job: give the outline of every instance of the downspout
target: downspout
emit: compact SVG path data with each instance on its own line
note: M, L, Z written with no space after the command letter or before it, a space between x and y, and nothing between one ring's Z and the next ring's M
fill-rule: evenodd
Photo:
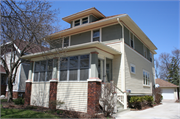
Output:
M126 88L125 84L126 86L125 81L125 55L124 44L125 46L124 41L124 27L122 23L120 22L120 18L117 18L118 23L121 25L122 29L122 42L120 48L122 54L121 55L121 68L120 66L121 70L120 69L121 73L121 89L124 93L124 109L127 109L127 95L126 90L125 86Z

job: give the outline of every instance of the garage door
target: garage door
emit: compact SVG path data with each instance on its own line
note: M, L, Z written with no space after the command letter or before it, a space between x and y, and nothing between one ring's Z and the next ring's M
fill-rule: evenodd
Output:
M174 88L164 88L163 90L162 88L162 93L163 99L174 99Z

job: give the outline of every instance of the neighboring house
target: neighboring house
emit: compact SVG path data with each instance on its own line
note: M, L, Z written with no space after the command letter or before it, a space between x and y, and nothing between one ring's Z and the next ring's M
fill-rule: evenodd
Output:
M43 54L49 57L51 59L46 60L42 57L42 53L29 54L23 57L25 59L31 60L31 68L29 72L29 79L26 83L27 87L27 97L25 104L34 105L37 100L37 96L43 102L43 106L52 108L50 101L57 99L65 102L60 109L66 109L70 108L76 111L91 113L91 112L95 111L99 103L98 93L97 92L101 90L101 84L105 81L107 82L114 81L115 85L124 93L118 92L118 103L124 106L125 110L127 107L127 91L131 92L129 96L138 95L152 95L152 89L155 83L154 79L155 75L154 70L154 55L157 48L141 29L136 24L127 14L122 14L106 17L94 7L63 18L64 21L70 23L71 28L60 31L49 36L46 40L51 43L54 42L56 49L51 48L51 53L47 52ZM55 57L52 53L57 53L57 49L64 54L60 57ZM54 89L51 87L57 87ZM51 95L54 94L54 97Z
M6 72L2 65L0 65L0 72L1 78L0 76L1 80L1 94L0 95L5 95L6 93L6 78L7 80Z
M13 98L23 97L25 92L25 81L27 80L28 76L29 67L30 63L28 62L24 62L20 64L17 71L15 81L13 83ZM28 42L20 40L16 40L13 42L8 42L3 45L1 45L1 56L6 55L6 61L9 68L10 64L11 53L9 49L12 48L13 48L13 52L15 55L16 61L19 57L19 54L28 43ZM7 96L8 87L7 86L7 75L2 63L0 59L1 73L1 95L5 95ZM33 47L26 52L24 53L27 54L41 52L45 50L48 50L48 48L41 47L37 45L33 44L32 43ZM5 50L6 47L6 52ZM5 91L7 92L4 92Z
M169 82L166 81L158 78L158 79L155 80L157 85L158 83L160 88L161 88L163 99L164 99L178 100L178 91L177 90L178 86Z

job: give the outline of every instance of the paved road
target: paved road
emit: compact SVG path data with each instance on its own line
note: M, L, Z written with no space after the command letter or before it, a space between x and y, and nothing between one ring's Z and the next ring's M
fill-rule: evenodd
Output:
M140 111L135 111L123 112L116 115L116 118L119 119L180 119L180 103L175 103L171 101L164 101L163 104L156 106L155 107Z

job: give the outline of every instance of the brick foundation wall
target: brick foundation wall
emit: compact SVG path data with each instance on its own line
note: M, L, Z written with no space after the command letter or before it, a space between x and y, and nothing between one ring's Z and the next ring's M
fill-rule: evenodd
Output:
M101 93L101 82L91 81L89 82L88 83L88 103L87 107L88 105L87 109L87 113L91 115L92 115L98 112L99 110L99 100Z
M56 102L57 92L57 82L53 81L51 82L50 80L50 86L49 99L49 108L52 109L56 109L55 100Z
M26 83L25 96L24 94L25 98L24 105L30 105L31 93L32 86L32 82L26 82Z

